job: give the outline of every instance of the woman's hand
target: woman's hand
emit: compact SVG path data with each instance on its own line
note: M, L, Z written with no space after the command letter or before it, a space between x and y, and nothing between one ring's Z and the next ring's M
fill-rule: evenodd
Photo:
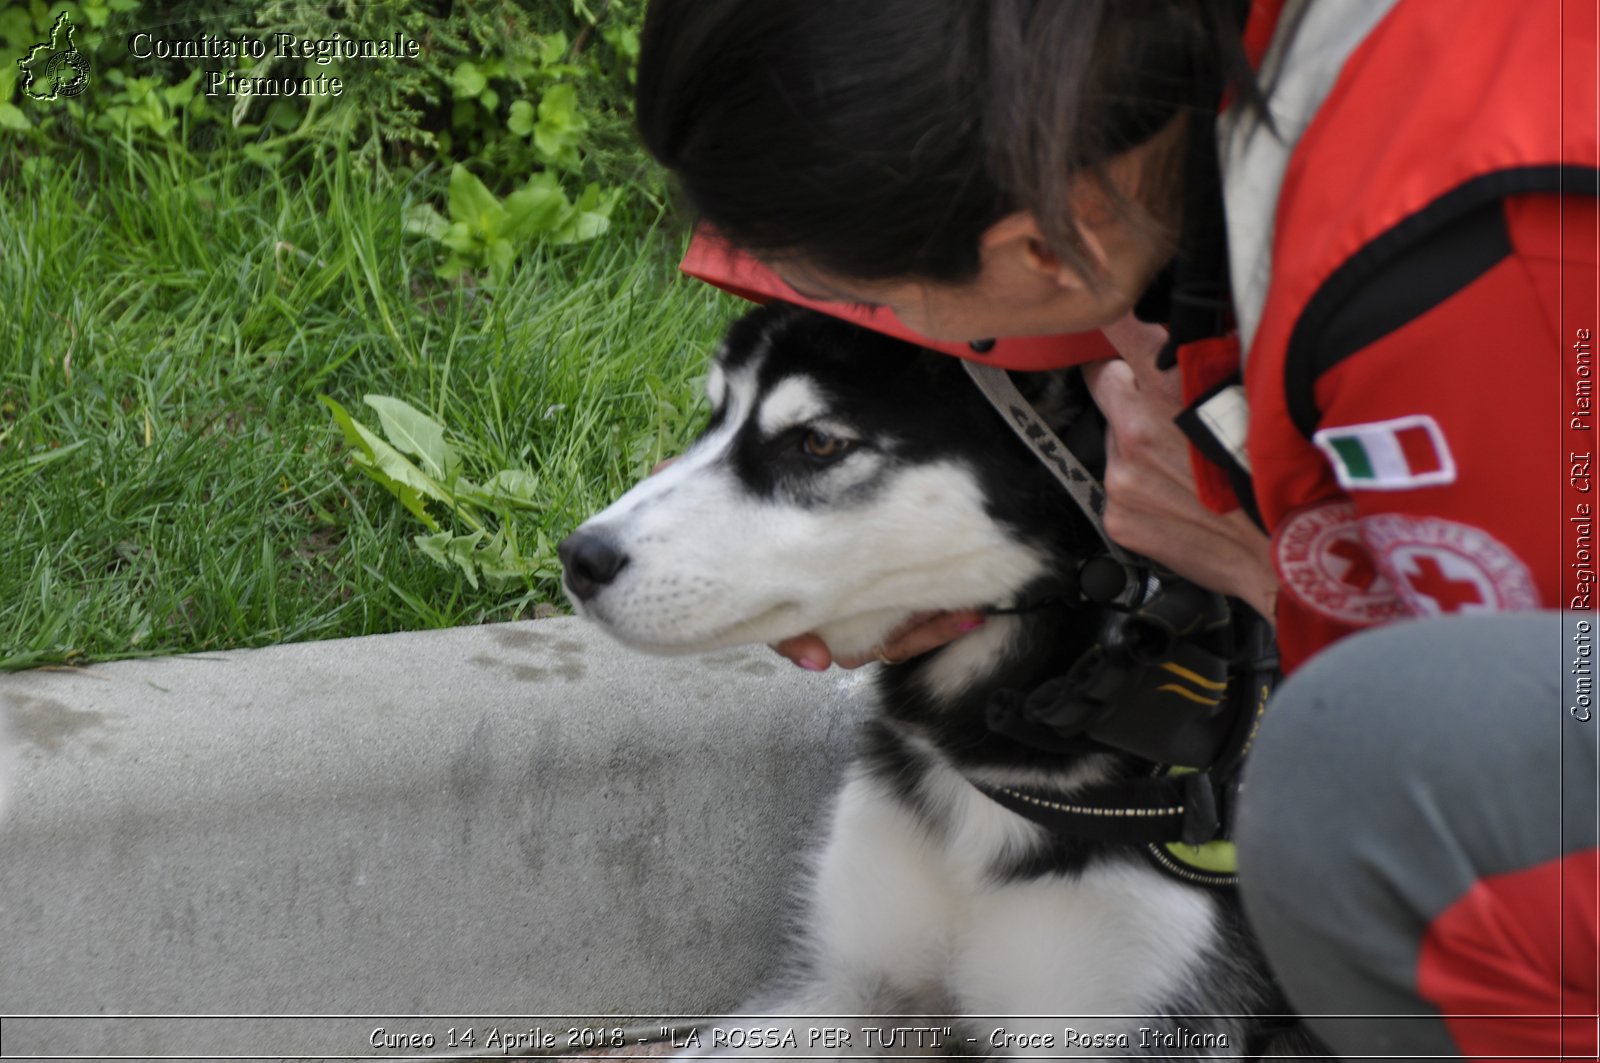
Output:
M1127 549L1146 556L1204 587L1242 599L1271 621L1279 584L1270 557L1270 541L1241 510L1219 516L1200 503L1191 473L1187 441L1172 421L1182 407L1178 373L1156 369L1156 358L1167 337L1164 328L1139 322L1130 316L1103 330L1123 358L1088 365L1084 371L1091 393L1108 420L1105 525L1108 536Z
M886 663L899 663L943 645L983 625L984 614L969 610L915 614L888 636L875 653L856 657L835 659L821 638L812 634L802 634L775 644L772 649L801 667L814 671L824 671L833 663L849 670L874 661Z

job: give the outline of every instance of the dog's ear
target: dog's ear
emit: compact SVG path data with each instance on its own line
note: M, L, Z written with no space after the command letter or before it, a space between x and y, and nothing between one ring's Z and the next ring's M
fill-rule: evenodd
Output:
M1019 391L1077 458L1096 477L1104 475L1105 455L1105 420L1092 398L1079 368L1072 368L1047 372L1009 374Z
M1086 416L1097 418L1098 414L1079 369L1071 368L1044 372L1014 372L1009 374L1013 383L1046 423L1059 432L1077 423Z

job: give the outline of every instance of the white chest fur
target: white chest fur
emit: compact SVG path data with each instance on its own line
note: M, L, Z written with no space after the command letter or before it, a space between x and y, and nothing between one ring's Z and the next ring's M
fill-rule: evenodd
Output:
M829 837L816 862L805 943L809 947L809 1003L848 1014L881 1012L887 1005L973 1016L1052 1016L1033 1023L1059 1040L1065 1018L1081 1030L1124 1029L1129 1023L1107 1017L1149 1015L1193 979L1217 933L1213 900L1132 861L1093 864L1082 873L1003 881L990 868L1017 859L1045 841L1043 829L993 803L947 766L926 771L921 794L938 816L918 816L883 784L862 770L854 773L837 798ZM1032 1020L1009 1019L1006 1029L1025 1034Z

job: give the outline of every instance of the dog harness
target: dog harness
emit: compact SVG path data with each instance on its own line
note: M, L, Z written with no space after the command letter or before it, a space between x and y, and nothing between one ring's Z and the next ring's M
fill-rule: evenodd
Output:
M1160 870L1188 882L1223 888L1237 884L1237 866L1230 835L1239 773L1280 673L1271 628L1251 611L1186 581L1150 575L1141 602L1131 607L1093 593L1115 586L1120 574L1107 554L1084 562L1075 593L990 613L1014 613L1049 607L1100 607L1103 617L1098 638L1064 673L1028 691L1002 689L989 700L986 723L991 731L1029 747L1063 755L1112 750L1133 755L1151 764L1148 775L1092 785L1065 793L973 782L974 787L1002 806L1057 833L1142 848Z
M1167 581L1136 609L1105 608L1100 637L1065 673L1029 691L1001 690L988 703L989 729L1026 746L1063 754L1111 750L1132 754L1152 764L1147 776L1097 784L1062 794L973 782L976 788L1001 805L1058 833L1143 848L1160 869L1187 881L1212 886L1233 886L1237 867L1229 838L1239 770L1250 748L1278 674L1270 628L1246 610L1231 608L1227 600L1185 581Z
M1051 752L1070 753L1108 747L1138 756L1156 765L1149 777L1101 784L1065 796L975 783L977 788L999 804L1058 833L1144 847L1159 868L1188 882L1229 887L1237 882L1234 848L1227 840L1238 772L1277 678L1277 658L1268 626L1218 595L1164 573L1119 547L1104 529L1105 491L1094 475L1027 402L1002 368L964 361L968 375L1022 441L1061 484L1098 533L1104 552L1086 560L1068 583L1068 593L1045 602L989 612L1010 613L1048 605L1099 606L1105 613L1099 638L1064 674L1028 692L1003 690L989 703L988 726L1011 740Z

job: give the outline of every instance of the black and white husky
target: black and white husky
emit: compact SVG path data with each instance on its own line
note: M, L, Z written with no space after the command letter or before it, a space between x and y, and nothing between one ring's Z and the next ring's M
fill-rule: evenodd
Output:
M1150 765L1110 752L1068 757L1023 746L988 730L985 705L998 688L1030 689L1061 672L1095 636L1097 619L1086 610L1042 608L991 616L982 628L922 657L876 670L879 711L835 801L828 835L815 860L794 970L782 991L757 1003L770 1016L950 1016L947 1040L899 1046L899 1054L1242 1055L1259 1050L1266 1016L1287 1012L1228 892L1191 885L1159 872L1140 848L1059 836L995 803L973 783L1042 788L1065 796L1088 784L1149 771ZM711 422L685 455L589 520L561 545L568 593L578 611L630 646L653 653L690 653L817 632L837 656L870 654L891 631L918 612L1047 601L1058 588L1064 567L1096 539L1085 517L968 379L958 362L814 313L770 306L733 325L707 378ZM1096 416L1075 373L1018 375L1036 408L1056 426ZM851 1055L875 1048L859 1033L833 1053Z

